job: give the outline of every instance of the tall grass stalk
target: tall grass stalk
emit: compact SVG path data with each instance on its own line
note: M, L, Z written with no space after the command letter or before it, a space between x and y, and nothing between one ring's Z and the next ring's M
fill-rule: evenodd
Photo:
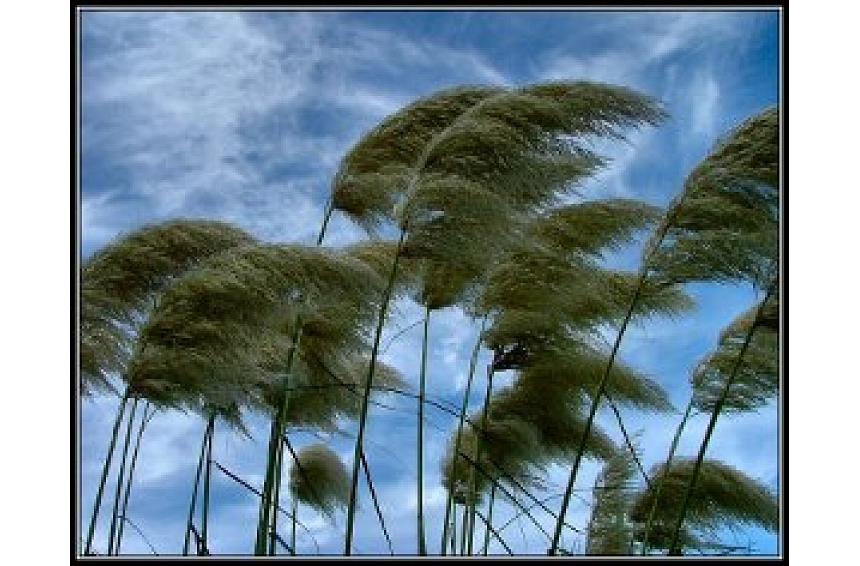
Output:
M296 316L295 325L286 362L285 374L281 385L280 405L272 423L267 459L267 469L264 483L255 544L255 555L265 555L267 551L267 542L270 538L271 528L273 524L273 507L278 505L278 501L273 498L274 494L279 490L281 471L282 438L286 427L286 414L290 390L290 375L301 335L302 320L300 314Z
M487 366L487 383L480 426L480 432L477 436L475 455L475 461L480 463L482 455L484 440L486 434L489 408L492 392L493 377L495 370L495 359ZM470 474L470 489L471 497L468 546L467 551L470 556L473 552L473 546L475 523L475 514L477 510L478 497L477 490L477 479L476 470L472 468ZM493 482L493 486L497 485Z
M111 556L118 524L118 515L122 488L125 477L125 471L128 454L131 442L131 438L135 413L139 399L138 397L134 397L128 419L123 448L123 453L118 473L116 490L114 500L110 529L107 546L107 554Z
M384 520L378 498L375 490L366 458L363 451L361 454L362 465L374 507L381 526L382 531L388 546L390 555L394 556L394 553L392 541Z
M208 420L209 433L206 445L206 462L204 471L203 482L202 518L201 533L202 544L207 550L211 547L208 542L208 527L210 496L210 486L212 462L212 456L213 442L216 420L216 413L213 411Z
M126 521L128 506L137 459L142 440L143 433L149 421L155 413L154 409L149 414L148 411L151 407L147 402L144 406L143 415L138 430L133 451L127 480L119 516L120 520L117 533L115 554L120 555L122 537Z
M291 555L296 555L296 527L297 523L298 503L298 499L294 497L292 499L292 517L291 522L290 541L290 545Z
M386 287L383 295L368 367L368 374L364 385L359 416L358 430L356 436L349 500L347 510L346 530L344 544L344 555L351 555L357 497L359 470L365 429L375 367L379 351L382 333L394 288L398 265L405 240L406 230L401 230Z
M581 443L577 452L569 477L556 526L548 554L553 555L557 552L564 520L582 457L584 448L591 430L601 398L605 393L606 387L622 340L640 299L644 286L649 274L649 261L653 250L658 249L669 229L675 217L675 211L669 211L654 236L654 243L650 248L646 249L634 293L618 331L600 383L592 401L589 416L586 422ZM628 442L628 447L638 463L638 458L632 444ZM679 204L684 198L683 194L678 200Z
M417 484L417 520L418 554L422 556L427 555L424 520L423 497L423 486L424 482L423 473L424 465L423 461L424 451L424 400L426 388L426 375L430 317L431 313L430 306L425 306L421 353L421 360L419 382L419 389L417 435L417 469L418 473Z
M488 554L488 550L490 541L490 537L492 529L492 521L494 506L496 491L496 484L494 483L491 488L491 490L488 505L488 511L486 521L486 526L482 554L486 557Z
M207 422L203 437L197 469L195 475L194 487L193 487L183 546L183 556L187 556L189 552L189 547L193 524L194 512L196 505L197 496L204 465L206 461L206 453L208 444L208 440L213 431L214 423L211 417Z
M127 387L121 398L112 432L111 437L100 480L96 494L83 554L87 555L91 553L93 539L105 486L107 482L113 454L119 434L119 432L130 396L130 392Z
M750 325L731 372L725 383L720 396L717 400L711 413L710 419L700 446L691 476L685 492L679 515L674 526L668 554L673 555L680 553L679 541L684 521L707 448L726 399L743 362L744 356L751 342L757 328L757 324L770 298L776 292L777 282L776 280L771 283L764 298L760 304L753 321Z
M469 398L475 372L477 365L477 360L481 349L483 333L485 329L487 321L486 316L482 320L480 331L471 355L468 375L463 396L463 400L459 415L459 420L453 450L454 455L459 454L461 444L462 434L468 409ZM453 496L455 480L455 475L452 474L447 487L447 497L445 517L443 523L443 528L441 550L442 557L446 554L448 527L451 522L451 513L453 506ZM456 525L456 517L452 523ZM452 535L452 540L457 538Z
M642 541L641 555L646 555L648 551L648 539L653 522L656 515L658 504L667 475L661 475L658 483L655 488L655 494L643 532ZM679 442L693 409L693 398L692 395L674 436L665 463L666 470L670 469Z

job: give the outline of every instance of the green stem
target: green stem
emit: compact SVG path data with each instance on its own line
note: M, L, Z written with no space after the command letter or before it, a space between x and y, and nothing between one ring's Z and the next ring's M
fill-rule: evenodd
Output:
M296 531L298 507L298 502L297 498L293 497L292 500L292 512L291 529L290 546L292 555L296 555Z
M124 440L123 453L118 474L114 503L111 519L111 523L107 547L107 554L111 556L114 543L118 520L118 515L122 488L125 475L125 470L128 453L130 447L134 418L139 398L134 397L126 429L126 435Z
M327 202L325 209L323 221L321 227L316 243L317 246L321 246L327 229L328 224L334 210L333 203L333 198L334 197L330 196Z
M215 427L216 413L213 411L209 418L208 425L209 433L206 445L206 464L203 479L202 523L201 530L201 537L203 546L208 550L210 547L208 540L208 526L210 495L210 485L212 462L212 450Z
M258 497L262 497L262 492L253 487L244 480L224 467L217 461L213 460L213 462L217 468L223 472L226 476ZM314 544L318 555L320 552L318 542L309 528L300 521L296 520L297 525L304 530ZM276 511L283 513L289 518L293 517L292 514L284 509L279 505L276 506Z
M189 552L190 539L192 531L194 512L196 505L197 495L204 463L206 456L206 450L208 443L208 438L212 432L211 421L208 421L204 432L198 464L195 476L195 482L192 490L192 494L185 534L183 546L183 556L187 556Z
M634 445L624 425L620 412L611 397L608 393L604 393L607 402L616 418L617 423L624 439L626 445L646 485L650 485L650 479L645 471Z
M127 387L121 398L109 445L96 495L83 554L86 555L90 554L99 512L104 491L108 476L113 454L118 437L121 425L129 397L129 390Z
M463 506L463 510L461 522L461 531L460 556L464 556L466 553L466 538L469 530L468 525L470 515L469 510L470 505L467 501Z
M449 517L451 524L451 535L450 539L451 549L451 553L453 556L456 552L456 526L457 522L456 517L456 508L453 513L453 517ZM455 507L453 500L449 500L449 508L446 512L446 517L450 516L450 508ZM443 548L441 553L444 557L446 548ZM447 523L443 526L447 529Z
M375 510L381 526L382 531L388 545L390 555L394 556L393 545L389 534L385 522L371 476L369 468L364 452L362 451L361 456L362 466Z
M290 375L301 336L302 321L300 313L296 319L287 360L285 373L281 386L278 411L272 423L267 461L267 469L264 484L259 516L255 546L255 556L267 555L267 542L271 539L272 516L277 514L272 509L278 505L278 501L273 499L274 493L280 486L282 439L285 428L287 407L289 401L290 385Z
M492 390L492 385L495 368L495 360L487 366L487 383L480 427L480 432L477 437L475 462L480 462L482 455L488 420L489 408ZM472 467L470 490L472 503L469 527L470 529L468 541L468 554L472 556L473 550L473 544L475 523L475 514L477 511L478 496L476 484L476 470Z
M462 405L460 410L458 427L456 432L453 452L456 456L460 452L461 440L468 409L468 404L475 371L482 343L482 336L486 326L487 318L483 317L481 327L478 338L473 349L470 361L469 371L465 388ZM451 522L451 513L454 507L453 500L453 496L455 481L455 474L452 473L447 486L447 498L445 518L443 522L443 528L441 550L441 555L445 557L447 544L448 528L449 524L456 524L456 518ZM452 543L457 538L452 534Z
M669 555L675 555L681 552L679 545L679 539L685 517L705 454L716 424L717 420L728 397L729 392L739 372L745 354L751 342L759 320L767 302L776 289L776 280L769 287L765 296L758 308L754 320L746 334L745 338L734 364L732 371L726 381L720 395L715 404L703 439L701 443L691 476L687 485L681 509L674 528L669 550Z
M276 506L280 501L280 493L281 479L283 467L283 444L281 444L278 449L276 456L276 460L275 469L277 470L273 490L272 500ZM269 538L268 555L276 555L276 546L278 514L272 509L271 524L269 531L272 536ZM287 438L286 433L281 438Z
M115 554L119 555L121 547L121 541L126 521L122 520L126 517L135 468L144 430L154 411L150 415L146 415L149 408L148 402L144 407L143 417L142 417L135 442L135 446L133 451L127 480L120 512L120 520L117 533Z
M492 528L492 521L496 491L496 484L494 483L491 488L490 496L488 506L488 512L486 520L486 527L482 553L484 556L488 556L488 550Z
M655 494L644 529L642 541L642 546L641 555L646 555L648 548L648 537L655 518L659 499L660 498L667 474L664 473L660 478L655 490ZM693 398L691 397L682 419L679 424L671 444L667 458L664 465L664 469L668 471L672 462L683 431L689 418L692 413L693 405Z
M429 326L431 311L430 307L426 305L424 318L419 385L418 414L418 428L417 463L418 476L417 481L417 519L418 555L427 556L426 540L424 522L423 497L423 470L424 420L424 402L426 387L426 372L429 335Z
M268 453L266 471L261 496L255 545L255 555L265 555L269 533L268 528L270 524L270 509L273 471L276 461L278 448L277 445L279 437L278 433L279 425L276 415L272 420L270 428L270 437L267 452Z
M640 273L634 294L618 332L607 364L596 393L593 397L590 412L586 422L581 442L577 451L564 495L559 515L548 553L552 556L556 554L560 540L565 517L583 454L599 405L601 398L605 392L609 377L623 337L632 317L642 292L647 275L647 271L643 268Z
M349 499L347 510L347 519L344 554L348 557L351 553L357 497L359 470L361 463L360 458L363 448L363 441L366 424L373 377L381 339L382 332L393 291L399 259L404 245L406 234L405 230L401 230L397 248L392 264L390 275L383 295L369 363L368 375L365 383L362 398L353 461Z

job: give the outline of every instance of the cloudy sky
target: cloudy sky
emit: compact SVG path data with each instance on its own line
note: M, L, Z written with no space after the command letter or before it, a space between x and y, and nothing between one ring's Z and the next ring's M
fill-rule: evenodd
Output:
M86 12L81 14L80 243L83 260L115 236L155 221L180 217L216 218L230 221L267 241L314 242L332 176L342 155L376 122L418 97L463 83L518 85L553 79L585 79L631 86L662 101L671 117L663 126L634 132L627 142L605 146L614 162L584 187L585 196L627 196L664 206L679 190L685 176L727 128L779 101L779 15L775 12L402 11ZM167 412L155 416L143 439L129 515L159 553L179 552L203 427L199 419ZM750 288L696 284L689 289L700 305L695 312L671 321L660 320L629 333L620 356L664 385L679 410L687 404L689 369L716 344L718 331L756 299ZM396 553L415 552L415 503L414 404L396 396L384 400L392 409L371 410L366 449ZM779 415L775 404L752 415L720 419L708 452L777 489L779 468ZM433 316L429 395L444 402L459 403L476 329L464 315L449 309ZM213 477L211 552L245 554L252 550L257 507L252 495L217 471ZM81 518L87 525L117 401L104 396L81 403ZM453 423L447 414L428 408L425 504L430 545L437 549L444 501L438 465ZM252 441L221 432L216 437L214 458L256 487L262 483L267 428L252 418ZM647 416L625 412L628 428L639 433L646 467L665 457L679 415ZM310 532L299 530L298 547L303 553L342 552L343 515L331 523L304 507L299 516ZM394 340L383 357L416 384L421 326ZM366 492L361 493L355 553L375 554L388 552ZM544 554L547 543L535 526L513 523L505 533L514 552ZM779 537L754 529L723 533L725 542L763 553L777 552ZM338 246L362 238L362 232L343 217L334 217L325 243ZM389 336L419 320L421 310L404 302ZM700 419L691 426L681 442L682 454L696 451L706 422ZM127 528L122 552L147 554L152 551L139 533ZM564 491L565 468L551 468L549 495ZM573 500L568 516L572 524L587 522L587 504ZM349 462L353 445L349 438L331 438L331 445ZM597 467L586 465L577 486L590 488ZM617 438L610 413L600 423ZM496 516L504 522L514 509L501 508ZM103 522L95 546L106 547ZM580 542L571 534L564 542L574 549ZM310 435L297 435L297 445L314 440Z

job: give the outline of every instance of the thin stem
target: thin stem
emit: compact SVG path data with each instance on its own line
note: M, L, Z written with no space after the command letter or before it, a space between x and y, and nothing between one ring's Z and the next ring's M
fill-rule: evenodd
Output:
M418 475L417 482L417 519L418 555L427 556L425 529L424 524L423 493L424 417L424 400L426 388L426 371L429 336L429 326L431 311L430 306L425 306L419 382L418 419L417 470Z
M620 412L611 397L608 393L604 393L607 402L616 418L617 423L624 439L625 444L631 455L646 485L650 485L650 479L645 471L631 438L624 425Z
M488 554L488 550L492 528L492 519L495 499L496 491L496 484L493 484L491 488L490 496L488 504L488 512L486 521L486 526L482 554L487 557Z
M148 539L140 528L128 517L123 515L121 516L121 520L128 523L140 536L141 538L150 549L153 555L159 555L155 548Z
M480 432L477 437L475 460L480 463L484 446L484 438L486 434L493 379L495 368L495 359L487 366L487 383L480 427ZM476 478L475 469L471 469L471 475L470 490L472 501L471 509L470 528L467 553L472 556L475 522L474 515L477 511L477 503L478 497L476 483Z
M272 499L274 492L279 489L281 472L281 460L280 456L283 433L285 426L287 407L289 401L290 381L290 375L301 336L302 323L300 313L296 318L286 365L286 372L281 382L281 386L278 411L272 423L271 434L268 452L266 477L264 481L263 494L260 509L255 546L255 555L265 555L267 551L267 543L270 539L273 512L272 507L278 505L278 501Z
M217 460L213 460L213 462L218 469L231 479L258 497L262 497L262 492L255 488L220 464ZM308 527L296 519L296 523L309 535L316 548L317 554L321 553L318 542ZM276 510L290 517L295 517L291 513L286 511L280 505L276 505Z
M125 411L129 398L129 388L127 387L121 398L109 445L96 495L83 554L87 555L91 553L92 544L104 490L107 480L114 450Z
M292 514L290 539L290 543L291 555L296 555L296 522L298 510L298 500L296 497L292 497Z
M406 235L405 230L401 230L396 252L393 260L391 270L383 296L375 333L374 342L370 358L367 378L364 387L359 416L359 421L353 460L353 466L347 514L347 519L344 554L348 556L351 552L357 496L359 469L361 462L360 457L363 447L363 441L367 418L369 402L376 362L379 351L382 332L394 286L399 259L401 255Z
M375 489L374 488L368 464L363 450L361 454L362 465L374 507L380 523L383 533L388 545L389 551L392 556L394 555L393 546L390 536L387 529Z
M467 501L463 506L463 510L461 522L461 533L460 554L461 556L465 555L466 551L466 538L469 530L468 525L470 515L469 510L470 505Z
M456 432L453 452L456 456L460 451L461 441L468 408L468 404L475 371L482 343L482 337L486 326L487 318L483 317L481 327L478 337L472 352L462 405L458 416L459 418L458 427ZM441 550L441 555L445 555L447 544L448 527L450 520L450 515L453 508L453 496L455 480L455 475L452 473L447 486L447 498L445 518L443 522L443 528Z
M280 502L280 494L281 478L283 467L283 444L277 448L275 468L277 473L273 490L272 501L276 504ZM268 555L276 555L276 538L278 530L277 525L277 513L273 512L271 519L270 533L273 535L269 539ZM286 439L287 435L285 433L282 438Z
M154 410L147 415L147 412L150 407L148 403L144 406L144 410L136 438L125 489L120 514L120 518L126 517L135 468L144 430L152 416L156 413ZM119 555L121 547L121 543L125 522L126 521L120 520L117 533L115 554Z
M185 534L183 546L183 556L187 556L189 552L190 537L192 532L194 511L196 506L197 493L206 456L206 450L209 436L212 432L211 421L208 421L205 429L201 446L200 455L196 472L194 486L192 490L192 494Z
M655 494L644 529L641 554L643 556L647 554L648 546L648 537L655 518L659 499L665 482L666 474L663 474L659 479L655 489ZM668 470L674 458L675 453L684 429L693 409L693 398L691 397L688 403L684 414L678 426L671 444L667 458L664 465L664 469Z
M456 510L454 510L453 516L450 517L451 527L451 536L450 540L451 546L451 553L453 556L456 552L456 526L457 522L456 515ZM449 508L446 512L446 517L451 516L450 508L455 507L454 501L449 499ZM443 548L441 554L445 556L445 548ZM447 522L444 526L444 528L447 528Z
M325 208L323 220L319 234L316 243L317 247L321 246L327 229L328 224L334 210L333 204L333 197L330 195Z
M485 526L486 532L494 534L496 538L505 550L509 555L515 554L501 537L497 531L492 527L490 517L485 518L480 512L476 511L475 514L477 517L481 519ZM486 555L486 549L483 554Z
M647 275L647 271L642 269L639 276L634 295L630 303L617 335L607 364L596 393L593 398L589 415L584 428L583 435L572 466L557 522L548 553L553 556L557 551L560 541L564 518L567 510L587 440L594 422L601 398L606 389L613 364L617 355L623 336L632 317L642 292Z
M212 452L215 427L216 413L213 411L210 416L208 423L209 433L206 445L206 464L203 479L202 523L201 530L201 536L203 544L207 549L209 548L208 539L208 526L210 495L210 485L212 462Z
M720 395L715 404L703 439L701 443L691 476L687 485L682 505L673 532L672 538L669 547L669 555L674 555L680 552L679 539L685 517L706 451L717 421L728 396L730 390L738 374L747 350L751 342L759 320L767 302L777 288L775 280L768 289L764 298L757 309L755 317L746 334L745 339L739 351L731 372L725 383Z
M111 524L107 546L108 555L111 555L114 543L118 520L121 491L122 490L128 453L130 447L132 430L136 408L139 399L136 396L133 401L126 429L126 435L124 440L123 453L118 474L114 505L111 520Z

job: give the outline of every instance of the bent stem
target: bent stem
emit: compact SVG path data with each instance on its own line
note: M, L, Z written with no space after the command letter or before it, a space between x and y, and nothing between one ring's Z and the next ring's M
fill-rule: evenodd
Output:
M471 388L479 354L482 342L482 336L486 325L487 319L485 316L482 320L481 328L471 356L468 375L459 416L458 428L456 433L453 452L455 455L459 454L463 429L464 428ZM453 501L454 484L455 477L452 473L448 483L446 510L443 528L441 550L441 555L445 557L446 553L448 531L448 527L451 522L451 512L454 506ZM452 543L456 539L456 535L452 535ZM456 517L452 523L456 525Z
M728 397L729 392L739 372L745 354L751 342L759 320L767 302L776 289L777 282L773 281L769 287L765 296L757 309L756 315L747 332L743 343L739 351L731 372L725 383L720 395L715 404L691 474L690 480L687 485L682 505L673 532L669 548L669 555L676 555L681 552L679 545L680 534L702 463L717 420Z
M134 397L126 429L126 435L124 440L123 453L118 474L114 503L111 519L111 523L107 547L107 554L111 555L112 549L114 545L115 536L118 523L118 515L122 488L125 475L125 470L127 458L131 440L134 418L139 398Z
M119 431L130 395L127 387L121 398L109 445L96 495L83 554L86 555L90 554L101 503L114 451L119 434Z

